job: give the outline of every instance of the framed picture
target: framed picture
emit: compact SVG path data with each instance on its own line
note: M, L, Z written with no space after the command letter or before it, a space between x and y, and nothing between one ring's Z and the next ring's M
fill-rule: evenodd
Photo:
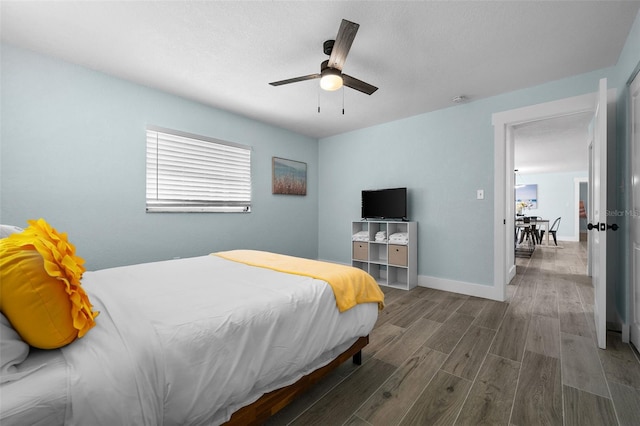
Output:
M299 195L306 196L307 168L307 163L275 157L272 157L272 194Z
M520 202L526 209L537 209L537 184L530 184L526 185L522 185L516 188L516 196L515 196L517 206Z

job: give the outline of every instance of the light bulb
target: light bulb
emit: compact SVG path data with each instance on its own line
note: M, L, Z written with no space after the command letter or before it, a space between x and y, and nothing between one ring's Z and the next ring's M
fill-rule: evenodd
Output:
M334 70L327 69L323 74L320 80L320 85L323 90L330 91L334 91L341 88L343 85L343 81L341 75L339 75L339 71L333 72Z

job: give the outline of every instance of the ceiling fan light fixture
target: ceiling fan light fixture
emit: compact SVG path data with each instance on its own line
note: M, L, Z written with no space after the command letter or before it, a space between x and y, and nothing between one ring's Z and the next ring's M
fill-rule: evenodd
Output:
M330 68L326 68L322 70L320 82L320 86L323 90L330 91L334 91L340 89L343 85L343 80L340 71L336 69Z
M273 86L278 86L315 79L320 79L320 88L326 91L335 91L341 88L346 87L356 90L367 95L373 94L379 88L346 74L342 74L343 66L359 27L359 24L343 19L341 23L335 40L326 40L323 45L323 50L330 58L321 63L320 68L320 73L312 74L268 83Z

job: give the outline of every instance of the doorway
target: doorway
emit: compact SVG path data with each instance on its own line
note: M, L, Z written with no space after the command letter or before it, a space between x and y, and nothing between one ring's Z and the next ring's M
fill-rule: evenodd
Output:
M514 125L514 151L516 210L519 221L516 229L522 231L516 241L516 276L509 284L517 284L528 263L528 258L538 251L537 261L544 260L544 266L550 273L556 264L558 272L573 275L582 275L578 281L583 281L587 274L586 242L580 244L580 228L587 229L585 208L588 204L587 196L589 161L588 151L589 127L593 119L593 112L582 112ZM514 289L508 288L507 295L513 294ZM584 212L584 218L580 219L580 211ZM574 260L569 268L568 259ZM549 226L555 231L550 235Z
M502 300L507 300L507 285L516 275L515 258L513 251L513 230L515 226L515 203L513 173L515 166L514 154L515 130L517 126L570 115L594 112L594 94L589 94L493 114L495 163L494 174L494 189L495 193L494 204L495 219L494 234L494 285Z
M607 124L614 122L615 112L615 90L608 91L606 77L599 81L598 92L585 95L494 114L492 120L494 127L495 169L495 181L494 272L496 292L500 292L503 300L507 299L507 284L515 275L515 267L508 249L511 247L515 222L512 172L514 168L514 128L519 125L568 115L592 112L594 118L589 128L589 141L593 153L589 163L591 209L588 215L593 224L593 231L606 231L609 227L606 218L609 206L608 188L613 182L607 182L607 164L609 156L609 149L614 150L614 145L607 146L607 139L615 140L615 126ZM606 313L612 316L618 313L613 309L606 310L608 290L613 291L613 286L607 289L606 282L615 282L614 269L606 269L607 256L614 253L607 250L606 232L592 233L588 240L593 249L588 250L590 268L594 290L594 312L599 346L605 349L606 327ZM610 303L614 302L614 297L608 297ZM612 272L610 278L608 272Z

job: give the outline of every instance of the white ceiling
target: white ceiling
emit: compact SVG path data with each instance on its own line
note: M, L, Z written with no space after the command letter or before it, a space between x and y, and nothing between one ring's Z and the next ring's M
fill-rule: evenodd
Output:
M588 130L593 114L593 112L568 115L524 124L514 127L514 165L520 175L532 174L588 171Z
M378 1L374 2L252 1L151 1L17 2L3 0L0 4L2 41L53 56L97 70L316 138L320 138L452 106L451 98L461 94L471 101L614 65L638 11L640 2L521 1L425 2ZM343 71L380 88L371 97L350 89L321 93L315 80L273 88L268 82L319 72L320 63L328 57L322 52L322 42L335 37L342 18L361 24ZM342 116L343 95L345 111Z

